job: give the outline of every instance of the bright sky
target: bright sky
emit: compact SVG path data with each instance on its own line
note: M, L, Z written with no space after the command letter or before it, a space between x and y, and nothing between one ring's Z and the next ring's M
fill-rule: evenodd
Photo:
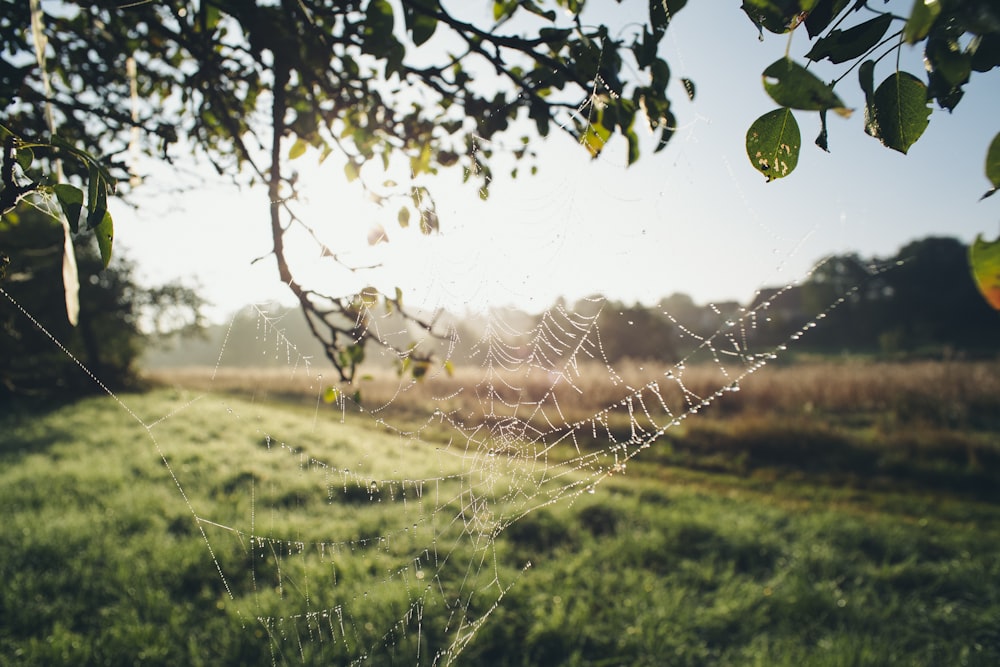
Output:
M804 143L797 170L788 178L768 184L750 165L743 148L746 130L755 118L776 106L763 91L759 72L784 53L786 37L767 34L763 43L737 6L699 0L679 12L660 49L672 69L672 100L681 129L667 148L654 156L647 140L641 162L626 169L624 140L613 141L599 159L591 161L585 150L560 133L535 144L540 174L510 180L498 161L489 202L481 202L474 188L460 186L460 173L443 173L434 187L443 233L428 239L396 225L396 207L380 211L344 182L342 168L332 158L322 170L313 170L314 155L299 159L306 204L297 209L346 260L362 265L381 263L384 269L363 275L334 270L334 263L311 252L298 266L305 281L334 293L373 284L388 291L400 285L411 305L479 308L487 303L541 310L561 295L571 300L596 293L631 302L651 303L678 290L700 302L750 299L757 288L800 280L817 260L830 253L856 251L866 256L890 256L909 240L933 234L956 236L968 242L981 232L992 238L1000 231L1000 197L978 201L989 185L983 173L986 148L1000 127L1000 71L976 75L953 115L935 107L927 132L904 157L863 134L862 97L853 73L836 88L847 104L858 110L851 119L829 117L830 155L811 145L819 129L817 114L797 113ZM116 243L139 265L144 281L193 278L219 318L247 303L291 298L278 282L273 256L250 265L270 248L266 190L243 189L208 179L202 187L181 195L142 189L134 197L138 210L116 207ZM634 1L619 5L606 2L619 20L632 12L641 21L648 4ZM370 248L365 239L374 224L383 224L390 241ZM919 53L908 48L902 66L922 77ZM693 78L698 90L694 103L687 100L678 78ZM792 44L793 57L809 49L804 31ZM876 85L892 72L887 58L876 71Z

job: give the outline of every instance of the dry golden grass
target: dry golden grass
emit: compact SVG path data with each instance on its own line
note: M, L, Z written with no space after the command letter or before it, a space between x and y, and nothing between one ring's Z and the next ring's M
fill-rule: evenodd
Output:
M450 375L440 371L417 383L388 371L375 371L347 391L359 391L363 407L378 414L427 416L434 408L470 419L516 414L525 419L540 404L566 422L586 419L637 395L633 408L678 414L709 399L708 415L717 417L820 416L851 422L901 423L974 428L1000 427L1000 362L928 361L906 363L865 361L819 361L781 366L769 365L742 379L736 391L729 391L738 375L712 365L693 365L683 369L624 363L613 372L599 364L584 365L561 377L538 370L488 373L481 368L459 367ZM146 375L151 382L201 391L235 392L259 400L294 400L309 403L320 401L326 388L334 385L331 374L315 369L236 369L224 368L161 369Z

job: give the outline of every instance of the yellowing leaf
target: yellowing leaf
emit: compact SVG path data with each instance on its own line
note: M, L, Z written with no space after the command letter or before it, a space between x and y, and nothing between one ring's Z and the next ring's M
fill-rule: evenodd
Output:
M1000 238L992 242L985 241L980 234L970 248L969 259L974 279L985 300L996 310L1000 310Z
M305 153L308 146L307 142L300 138L297 138L290 149L288 156L289 160L294 160L300 157Z

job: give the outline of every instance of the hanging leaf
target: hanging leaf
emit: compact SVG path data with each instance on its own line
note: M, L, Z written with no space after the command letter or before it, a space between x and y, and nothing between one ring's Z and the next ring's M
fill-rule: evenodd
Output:
M607 128L602 121L603 113L599 111L596 115L595 122L589 123L583 132L580 141L587 149L593 158L597 158L603 149L606 143L612 134L612 130Z
M15 159L17 163L23 171L27 171L29 169L34 157L33 152L28 148L17 148Z
M1000 310L1000 238L992 242L985 241L979 234L970 248L969 255L969 260L974 279L985 300L996 310Z
M815 144L824 151L829 152L828 135L828 131L826 119L826 111L824 110L819 112L819 114L821 125L821 130L815 141Z
M294 160L305 154L308 144L303 138L297 138L293 144L289 151L288 158L290 160Z
M990 190L983 195L981 199L991 196L1000 188L1000 132L993 139L987 152L985 167L985 171L987 178L993 186Z
M102 220L94 228L94 232L96 237L104 268L107 268L112 256L113 234L114 234L112 218L109 211L105 210Z
M354 160L348 160L345 164L344 169L345 175L348 182L352 182L358 178L360 174L360 167Z
M88 211L87 220L87 225L88 229L93 229L103 223L107 210L107 199L108 189L99 169L96 165L92 164L89 167L88 199L87 204Z
M53 191L66 217L71 230L76 234L79 230L79 222L83 207L84 197L82 190L70 184L57 184L53 186Z
M362 289L358 296L362 304L367 307L371 308L377 305L379 294L376 288L370 286Z
M770 32L780 34L788 32L795 29L807 15L807 11L815 2L795 0L744 0L741 8L759 29L766 29ZM808 5L805 9L802 5Z
M931 109L927 103L927 87L917 78L906 72L896 72L888 77L875 91L871 98L870 119L866 131L886 146L905 154L920 137L928 125Z
M851 0L819 0L810 11L805 21L807 32L810 38L814 38L825 30L837 15L848 5Z
M914 0L913 8L904 28L903 33L903 38L906 43L912 45L924 39L929 33L934 22L941 12L941 3L937 0Z
M414 45L419 46L428 41L434 33L438 24L438 20L432 16L417 12L409 4L404 4L404 19L406 27L409 32L413 41ZM436 1L426 3L430 5L427 9L437 10L440 4Z
M656 35L661 36L665 33L668 25L673 19L675 14L679 11L687 4L687 0L649 0L649 9L650 23Z
M773 100L783 107L812 111L834 109L838 114L846 116L851 113L833 91L831 86L824 83L802 66L787 58L783 58L769 65L762 74L764 88Z
M687 95L690 101L693 101L695 98L695 84L691 79L687 78L682 78L681 81Z
M786 108L779 108L763 115L752 124L746 135L746 150L752 165L770 181L787 176L795 169L801 145L801 137L798 125L790 109Z
M813 47L805 56L814 62L825 58L836 64L859 58L877 44L885 34L892 22L891 14L885 13L846 30L836 29L817 41Z

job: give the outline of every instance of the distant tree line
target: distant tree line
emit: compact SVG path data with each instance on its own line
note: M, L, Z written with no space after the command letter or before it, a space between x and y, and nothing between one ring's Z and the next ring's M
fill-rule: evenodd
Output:
M835 256L822 263L803 283L784 292L768 307L762 307L773 295L763 290L752 307L761 307L751 338L756 345L779 344L792 331L806 325L822 313L827 314L796 343L797 350L824 353L871 353L892 356L946 356L952 354L971 356L996 356L1000 351L1000 315L983 300L970 275L967 246L954 238L930 237L906 244L892 257L884 260L863 258L854 253Z
M603 355L610 364L627 359L671 363L693 354L710 336L714 347L732 349L734 343L759 353L788 342L791 335L803 330L792 351L824 355L867 354L895 357L997 356L1000 351L1000 314L990 308L977 291L969 273L966 245L953 238L931 237L909 243L890 258L864 258L855 253L833 256L819 264L799 285L762 289L751 303L724 302L699 306L687 294L675 293L653 306L592 298L569 304L560 299L552 309L566 309L595 317ZM232 322L209 329L205 337L147 353L147 361L156 366L185 365L267 366L299 363L304 356L322 365L322 350L315 346L299 312L272 305L261 312L250 309L235 316ZM453 364L482 363L487 319L480 315L465 316L449 315L454 332L453 341L435 341L439 361L449 355ZM507 307L495 313L503 325L492 332L504 340L510 357L525 359L531 354L532 334L543 316ZM380 324L385 330L405 329L405 320L388 314ZM392 366L391 356L369 357L363 362L372 368Z

